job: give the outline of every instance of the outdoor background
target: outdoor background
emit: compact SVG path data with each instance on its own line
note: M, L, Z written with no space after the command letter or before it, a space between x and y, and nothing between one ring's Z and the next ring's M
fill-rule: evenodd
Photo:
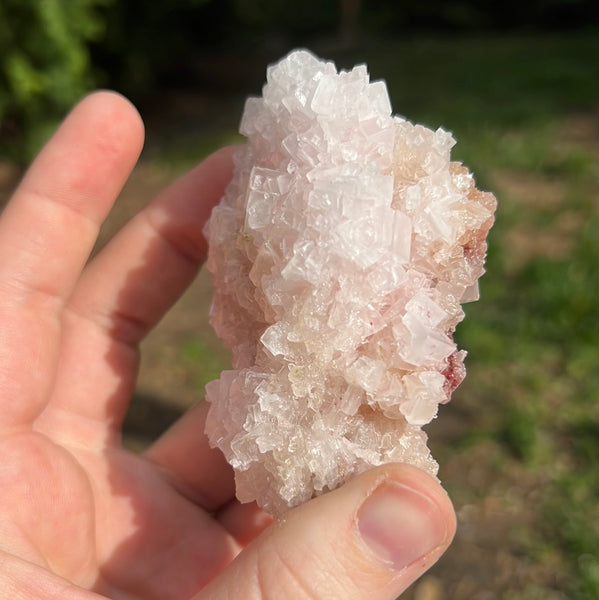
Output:
M499 205L479 302L467 306L467 317L457 331L458 344L468 351L468 377L428 430L442 479L455 504L459 522L457 538L445 558L404 597L413 600L591 600L599 597L599 122L599 2L579 0L412 2L388 0L155 0L1 0L0 5L0 202L4 202L30 158L71 104L95 86L116 88L134 100L147 124L147 144L141 160L102 233L102 243L165 184L219 146L234 140L245 96L260 93L266 65L300 45L344 67L366 61L373 79L386 79L396 113L434 128L441 126L454 132L458 142L453 155L473 169L479 188L495 192ZM201 401L204 384L228 365L228 357L206 324L211 284L205 272L145 344L139 385L127 423L126 443L140 450L193 403Z

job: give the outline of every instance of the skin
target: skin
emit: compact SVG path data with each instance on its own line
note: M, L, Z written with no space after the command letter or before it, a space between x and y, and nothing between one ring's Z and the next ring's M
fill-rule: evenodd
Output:
M293 510L277 523L253 504L241 505L235 500L233 474L220 453L210 448L203 433L205 407L200 403L140 456L122 448L120 429L136 382L140 342L191 282L205 258L206 246L200 231L230 178L232 149L220 150L157 196L93 260L88 261L100 227L137 160L143 144L143 124L130 103L115 93L97 92L77 105L31 166L0 218L0 585L0 598L44 600L236 598L327 598L393 600L447 549L455 529L455 514L443 489L429 477L406 465L387 465L359 476L344 487ZM360 526L360 508L379 486L391 481L414 490L436 509L422 523L431 536L431 548L422 555L392 563L365 543Z

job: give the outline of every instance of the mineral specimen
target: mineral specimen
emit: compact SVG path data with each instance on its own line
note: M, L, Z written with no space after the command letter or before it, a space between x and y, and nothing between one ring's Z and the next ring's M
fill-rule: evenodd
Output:
M336 487L364 469L392 461L409 462L435 476L438 466L429 453L421 426L431 421L465 375L464 352L457 349L452 334L464 315L460 303L476 300L486 251L486 235L493 222L495 197L477 190L467 169L449 159L454 140L443 128L435 131L393 115L384 81L370 82L365 65L338 73L332 62L322 62L307 51L296 51L269 68L262 98L248 98L239 130L249 141L236 154L234 176L219 206L214 209L206 231L210 246L208 264L215 286L211 325L232 351L234 368L206 386L207 400L211 403L206 428L211 445L219 447L236 472L237 496L242 501L255 500L270 513L280 515L289 508Z

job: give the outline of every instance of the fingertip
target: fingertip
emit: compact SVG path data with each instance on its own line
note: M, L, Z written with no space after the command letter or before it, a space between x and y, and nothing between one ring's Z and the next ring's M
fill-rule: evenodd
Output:
M265 531L238 557L235 568L206 590L206 597L229 597L223 592L244 588L246 598L280 597L305 598L367 598L371 600L389 600L400 595L438 559L449 546L455 530L455 515L447 494L436 480L415 468L401 464L390 464L362 473L338 489L291 510ZM258 586L247 585L252 581L260 582Z
M455 534L455 513L447 494L438 481L410 465L392 465L388 471L382 470L380 480L376 475L364 501L356 513L356 527L365 550L378 562L396 571L418 576L434 563L450 544ZM409 575L407 579L416 579Z
M360 474L340 488L299 508L297 512L311 512L315 523L316 536L322 535L320 543L323 547L328 543L333 549L335 564L340 571L337 578L344 583L349 595L358 590L370 588L368 598L394 598L403 592L438 560L451 544L456 531L456 518L451 500L439 481L422 470L410 465L397 463L384 465ZM298 524L302 529L307 527L303 517ZM289 519L295 520L292 510Z
M96 91L82 98L73 108L30 166L22 182L22 187L37 194L57 198L67 203L94 203L97 207L96 214L90 214L93 218L102 220L137 162L144 143L144 125L139 113L132 103L120 94L112 91Z
M426 496L437 506L442 516L447 528L447 546L450 544L455 534L457 524L455 511L450 496L439 480L421 469L409 464L398 463L381 467L383 474L389 469L388 476L390 480L395 482L404 483ZM375 469L372 473L376 473Z
M83 97L73 109L71 114L83 113L84 118L93 120L101 126L98 132L101 135L109 135L121 140L130 140L138 145L140 153L145 137L145 127L141 115L133 103L126 97L117 91L102 89L91 92Z
M75 110L79 107L85 107L90 104L95 108L102 106L120 111L126 111L132 118L136 118L139 124L143 129L143 123L138 110L131 100L119 92L114 90L106 89L100 89L87 93L75 106Z

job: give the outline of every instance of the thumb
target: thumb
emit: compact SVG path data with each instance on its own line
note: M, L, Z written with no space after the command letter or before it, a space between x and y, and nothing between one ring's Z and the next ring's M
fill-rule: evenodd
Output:
M262 600L275 598L349 600L393 600L432 565L448 547L455 532L455 515L447 494L435 480L416 468L398 463L377 468L358 476L339 489L311 501L290 511L247 547L228 568L202 591L196 600L242 598L250 600Z

